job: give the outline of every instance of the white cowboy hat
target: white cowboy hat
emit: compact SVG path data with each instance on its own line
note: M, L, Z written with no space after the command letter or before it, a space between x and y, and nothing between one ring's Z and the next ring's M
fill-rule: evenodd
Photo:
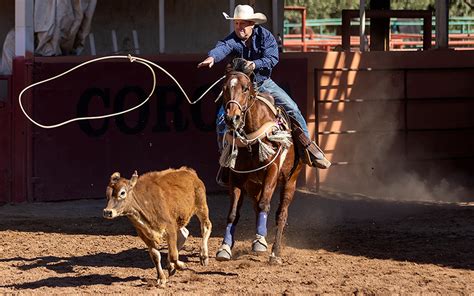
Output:
M243 20L255 22L257 24L261 24L266 22L267 20L266 16L262 13L254 13L254 9L249 5L237 5L234 10L234 16L230 17L227 13L223 12L225 19L230 20Z

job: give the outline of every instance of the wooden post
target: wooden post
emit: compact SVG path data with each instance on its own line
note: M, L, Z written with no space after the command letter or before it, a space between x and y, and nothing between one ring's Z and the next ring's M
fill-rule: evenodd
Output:
M390 48L390 17L381 17L379 18L371 18L370 33L371 38L370 41L370 51L388 51ZM370 0L370 10L390 10L390 0Z
M436 0L435 4L436 6L435 16L436 22L436 48L441 49L445 49L449 48L448 39L448 0Z
M342 10L342 28L341 32L342 36L342 46L343 50L348 51L350 51L350 40L351 34L350 30L351 18L350 11L348 10Z

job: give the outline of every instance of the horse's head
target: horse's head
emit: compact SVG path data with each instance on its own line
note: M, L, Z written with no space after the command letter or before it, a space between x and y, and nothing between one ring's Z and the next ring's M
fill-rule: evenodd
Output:
M241 129L245 124L244 120L245 120L244 114L250 106L252 101L255 97L255 92L251 78L245 73L233 70L227 72L225 81L223 87L223 103L225 111L225 121L229 129L234 130Z

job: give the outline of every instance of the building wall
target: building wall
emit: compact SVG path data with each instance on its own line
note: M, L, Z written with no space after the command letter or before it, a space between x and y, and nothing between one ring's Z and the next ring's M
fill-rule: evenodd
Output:
M139 2L131 0L98 0L92 24L91 32L94 40L97 55L106 55L118 53L136 53L133 31L138 35L139 54L148 55L158 54L160 48L159 39L159 0L143 0ZM225 0L165 0L165 53L171 54L190 53L199 53L204 54L215 45L216 41L225 37L229 32L230 21L224 19L222 12L233 15L233 8L229 10L229 1ZM15 5L14 0L0 0L0 40L2 44L7 32L14 27L15 13ZM268 21L265 25L271 31L273 27L272 14L272 0L267 0L255 1L255 10L266 14ZM279 23L283 24L283 1L279 1ZM91 54L89 39L87 39L83 55ZM113 46L112 31L115 31L117 42L117 52ZM235 4L246 4L250 2L236 0Z
M334 164L329 170L319 170L319 180L322 188L338 191L355 192L371 195L393 197L403 196L408 199L441 199L460 200L472 197L473 180L470 176L474 167L474 87L472 83L474 75L473 51L426 51L420 52L401 52L339 53L315 54L311 68L314 72L314 97L318 118L318 133L319 143Z
M304 179L298 185L308 188L411 199L472 200L474 157L474 106L473 101L474 51L431 51L427 52L317 53L284 54L274 73L274 78L296 101L306 118L310 129L333 164L328 170L306 169ZM158 87L148 103L137 111L111 119L74 123L55 129L42 129L30 125L14 104L5 106L14 110L13 122L2 127L11 126L16 147L0 161L13 159L15 187L0 181L11 190L12 196L0 195L0 201L58 200L100 197L111 173L115 171L128 175L136 169L140 172L187 165L196 169L210 191L218 189L214 179L218 164L214 125L216 106L213 101L220 89L213 89L200 104L190 105L174 83L158 70ZM76 71L60 80L39 86L33 91L28 110L34 119L44 124L53 124L78 116L106 114L132 106L145 98L150 90L150 76L145 67L124 60L95 64ZM223 63L211 69L195 69L201 55L160 55L151 58L173 74L194 102L223 72ZM32 71L33 82L50 77L85 60L68 56L55 58L36 58ZM15 88L14 99L22 88ZM9 135L3 129L0 134Z

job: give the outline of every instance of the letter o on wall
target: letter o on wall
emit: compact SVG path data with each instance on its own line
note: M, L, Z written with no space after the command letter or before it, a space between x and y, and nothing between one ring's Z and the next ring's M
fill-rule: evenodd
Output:
M146 126L148 121L149 115L149 104L147 103L137 109L133 111L139 111L139 116L138 121L136 125L132 127L128 126L125 120L125 114L120 115L116 117L116 124L120 131L126 134L135 134L141 132ZM136 86L131 86L121 89L118 93L114 103L114 113L119 112L124 110L125 101L127 97L131 93L138 99L139 99L141 104L146 97L144 91L140 88ZM132 105L137 105L136 103Z
M110 94L108 88L104 91L99 88L90 88L85 91L81 96L78 103L77 108L77 117L85 117L89 116L89 105L91 101L94 97L99 97L103 100L105 109L106 108L110 107ZM101 127L99 128L95 128L91 125L89 120L82 120L78 122L80 129L84 132L89 136L93 137L97 137L103 135L106 131L108 127L109 118L105 118Z

